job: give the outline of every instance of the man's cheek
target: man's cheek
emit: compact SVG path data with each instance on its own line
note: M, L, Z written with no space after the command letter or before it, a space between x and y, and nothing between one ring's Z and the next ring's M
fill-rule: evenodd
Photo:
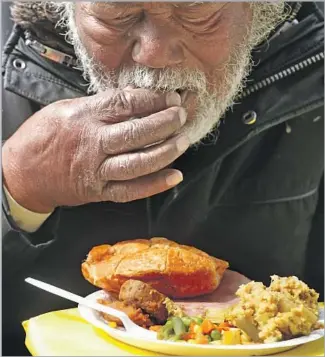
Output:
M245 44L245 39L247 36L247 28L243 26L237 25L242 22L238 19L238 15L235 16L237 23L233 19L234 15L228 9L224 14L222 20L215 31L209 35L207 35L196 44L197 52L197 58L199 58L200 62L204 64L204 70L211 83L213 83L216 75L216 71L222 73L233 54L234 50L239 46Z
M123 53L123 49L120 50L117 45L112 47L108 46L104 46L100 44L93 42L91 45L91 52L89 52L94 58L95 62L99 64L100 64L103 69L104 70L108 72L112 70L116 70L122 66Z

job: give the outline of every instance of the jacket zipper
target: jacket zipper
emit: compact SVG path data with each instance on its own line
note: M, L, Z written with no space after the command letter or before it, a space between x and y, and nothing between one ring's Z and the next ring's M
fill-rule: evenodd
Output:
M321 61L324 59L324 52L322 51L310 57L281 71L275 74L265 78L258 82L246 88L236 99L242 99L248 96L253 93L255 93L260 90L265 88L270 85L293 74L305 69L311 65Z
M257 91L266 87L290 75L308 67L308 66L318 62L324 59L324 52L320 52L304 60L279 72L275 74L265 78L244 90L236 99L242 99ZM151 237L152 233L152 221L151 200L149 196L146 200L146 207L148 222L148 236ZM287 23L294 21L302 5L301 3L297 3L290 15L287 19ZM171 202L175 199L176 195L172 195L173 197L169 199L169 202L166 202L159 216L163 215L163 211L166 211ZM186 188L183 186L182 191Z
M250 86L239 95L236 99L242 99L276 82L308 67L314 64L319 62L324 59L324 52L322 51L306 59L279 72L275 74L265 78L251 86ZM171 195L173 196L167 199L160 212L158 220L161 217L175 199L175 195ZM189 183L183 186L178 192L177 196L180 197L181 195L187 187ZM146 206L150 211L150 203ZM151 227L151 214L150 216L150 229Z
M291 13L287 19L287 21L291 22L292 21L295 19L302 6L302 3L301 2L297 2L295 6Z

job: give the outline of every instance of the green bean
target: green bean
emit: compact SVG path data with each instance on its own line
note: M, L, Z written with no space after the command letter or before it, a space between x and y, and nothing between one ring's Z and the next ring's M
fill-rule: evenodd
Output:
M182 320L184 324L187 328L189 327L191 322L192 322L192 319L189 317L186 316L182 317Z
M160 329L157 335L157 338L161 340L164 340L169 338L173 333L173 326L172 321L167 321L165 325Z
M221 338L221 333L217 330L213 330L210 334L210 336L214 341L222 339Z
M175 342L180 341L181 340L180 336L176 335L171 336L168 340L168 341Z
M186 328L184 323L183 322L181 318L174 316L172 319L173 329L175 333L175 334L180 336L186 332Z
M163 332L164 339L168 339L172 334L173 336L174 329L173 331L173 327L168 325L164 331Z

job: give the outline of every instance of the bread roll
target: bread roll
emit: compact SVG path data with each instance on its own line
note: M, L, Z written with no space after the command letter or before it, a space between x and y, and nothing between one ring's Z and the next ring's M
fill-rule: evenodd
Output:
M230 266L227 262L210 256L202 251L190 246L181 245L164 238L153 238L149 240L141 239L120 242L114 245L103 245L94 247L89 253L86 261L82 263L82 273L86 280L98 287L110 292L119 293L121 285L127 280L132 279L144 281L160 292L172 298L185 298L203 295L213 292L218 286L225 271Z

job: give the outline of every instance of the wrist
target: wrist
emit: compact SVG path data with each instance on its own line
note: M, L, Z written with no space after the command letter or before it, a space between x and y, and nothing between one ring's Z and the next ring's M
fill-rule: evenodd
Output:
M30 178L20 169L19 164L16 164L15 161L7 147L7 143L4 144L2 151L2 161L3 183L4 186L10 195L16 202L19 205L29 211L42 214L48 214L54 211L55 207L52 206L45 203L43 199L40 198L40 193L41 191L38 183L36 180L34 181ZM31 185L28 183L31 182Z

